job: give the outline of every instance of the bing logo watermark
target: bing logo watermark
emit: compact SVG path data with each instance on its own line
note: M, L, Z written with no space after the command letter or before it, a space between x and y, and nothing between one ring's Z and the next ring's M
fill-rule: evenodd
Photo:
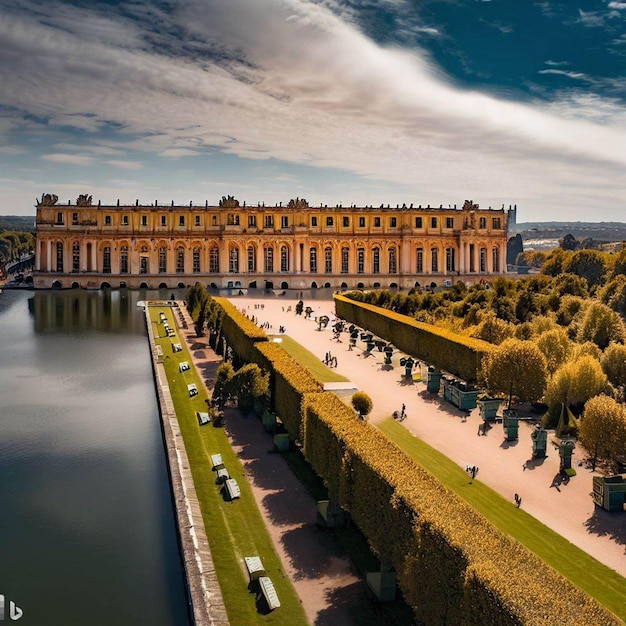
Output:
M9 601L7 606L5 602L5 596L0 593L0 622L3 622L7 616L6 610L8 607L8 619L12 621L16 621L20 619L23 615L22 609L17 606L13 601Z

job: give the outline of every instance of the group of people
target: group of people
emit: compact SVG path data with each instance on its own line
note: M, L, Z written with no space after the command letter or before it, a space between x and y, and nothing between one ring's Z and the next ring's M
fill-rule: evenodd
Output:
M330 351L326 352L326 353L323 361L326 366L332 368L337 368L338 360L337 362L337 357L332 355Z
M476 476L479 470L478 466L474 465L466 465L465 470L470 476L472 481Z

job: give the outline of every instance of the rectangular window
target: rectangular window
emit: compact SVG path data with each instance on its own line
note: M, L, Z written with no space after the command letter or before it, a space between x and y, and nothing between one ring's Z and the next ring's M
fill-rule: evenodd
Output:
M162 227L166 227L167 225L167 216L165 215L161 215L160 218L160 224Z
M256 272L256 252L255 247L249 246L247 250L247 261L248 273L252 273Z
M103 273L107 274L111 274L111 248L107 245L103 250Z
M264 250L264 257L265 273L269 273L274 271L273 260L273 249L270 247L266 247Z
M72 272L80 272L80 245L77 241L73 244L72 251L73 258L72 265Z
M431 248L431 271L434 272L438 272L438 253L437 249L433 248L432 250Z
M479 220L479 228L481 229L485 229L486 227L486 219L485 217L481 217Z
M423 222L422 217L415 217L415 228L423 228Z
M397 256L396 249L397 248L393 247L389 249L389 274L393 274L397 273Z
M195 218L195 226L197 227L201 226L201 217L200 215L196 215Z
M341 273L346 275L349 271L349 247L343 247L341 254Z
M158 269L159 273L166 273L167 269L167 250L163 246L159 248L159 258Z
M359 274L363 274L364 272L364 268L365 252L364 248L358 248L357 251L357 273Z
M281 228L288 228L288 216L281 216Z
M495 229L500 229L501 227L501 220L499 217L496 217L492 218L492 228Z
M180 227L184 227L185 225L185 217L184 215L180 215L179 218L179 225Z
M446 248L446 272L455 272L455 250L452 248Z
M229 250L229 273L239 273L239 248L234 247Z
M390 228L397 228L397 218L395 217L391 217L390 220Z
M112 220L111 215L105 215L105 226L110 226L112 222Z
M280 252L280 262L281 272L289 272L289 251L286 246L282 246Z
M141 256L140 259L140 274L147 274L148 272L148 262L149 258L146 256Z
M192 263L193 273L200 273L201 269L200 260L200 252L201 252L199 247L195 247L194 249L193 247L193 259Z
M416 253L416 273L421 274L422 274L424 270L423 259L423 248L417 248Z
M273 228L274 224L273 217L273 215L266 215L265 218L265 228Z
M75 211L72 215L72 225L78 225L78 213L76 212Z
M128 246L121 246L120 265L120 273L124 274L128 273Z
M141 226L145 227L146 225L147 227L147 215L141 215Z
M64 224L64 220L63 213L59 212L58 214L57 212L57 219L56 223L57 225L61 225Z
M359 217L359 228L365 228L366 224L366 222L365 217Z
M234 226L239 226L240 224L240 216L237 214L228 214L227 217L227 225Z
M209 249L209 273L219 273L219 250L215 245Z
M452 229L454 225L454 219L451 217L447 217L446 220L446 228L448 229Z
M480 252L480 272L484 274L487 270L486 269L486 249L481 247Z
M316 273L317 271L317 250L315 247L311 247L310 250L310 272L312 273Z
M374 217L374 227L377 228L381 226L381 218L379 217Z
M312 216L311 219L311 226L313 227L317 227L318 225L318 220L317 216Z
M349 226L349 218L348 216L344 216L342 222L343 222L343 226L344 228L348 228Z
M124 226L128 226L129 224L129 219L128 215L123 215L122 218L122 225Z
M176 273L185 273L185 257L184 248L180 247L177 249L176 264Z
M435 217L431 217L431 228L437 228L437 218Z
M332 268L332 249L330 248L326 248L325 251L325 273L328 274L332 273L333 269Z
M373 274L379 274L380 272L380 252L379 248L375 247L372 252L372 264Z
M327 216L326 219L326 226L328 227L332 227L334 224L334 220L332 216Z
M256 228L257 223L256 220L256 215L249 215L248 218L248 227L251 228Z
M213 215L211 216L212 220L212 226L217 226L217 215Z

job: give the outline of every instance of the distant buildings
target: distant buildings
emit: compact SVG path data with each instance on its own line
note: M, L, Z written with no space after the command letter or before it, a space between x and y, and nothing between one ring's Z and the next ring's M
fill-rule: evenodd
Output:
M462 208L402 207L311 206L303 199L294 199L284 206L242 206L232 197L223 197L218 206L169 206L93 205L91 196L80 196L75 203L59 204L56 196L45 194L36 206L37 246L34 287L132 288L183 287L199 281L209 287L304 289L325 287L340 288L410 287L460 279L473 280L506 272L507 214L504 209L486 210L467 200Z

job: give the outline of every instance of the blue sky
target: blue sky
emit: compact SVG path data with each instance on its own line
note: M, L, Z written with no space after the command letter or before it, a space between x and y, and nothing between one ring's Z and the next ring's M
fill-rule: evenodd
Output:
M33 201L46 191L66 200L87 192L103 202L216 203L222 195L233 194L242 202L274 204L298 196L317 204L460 204L469 198L485 207L518 204L518 220L626 220L626 1L414 0L165 0L123 2L0 0L0 214L34 215Z

